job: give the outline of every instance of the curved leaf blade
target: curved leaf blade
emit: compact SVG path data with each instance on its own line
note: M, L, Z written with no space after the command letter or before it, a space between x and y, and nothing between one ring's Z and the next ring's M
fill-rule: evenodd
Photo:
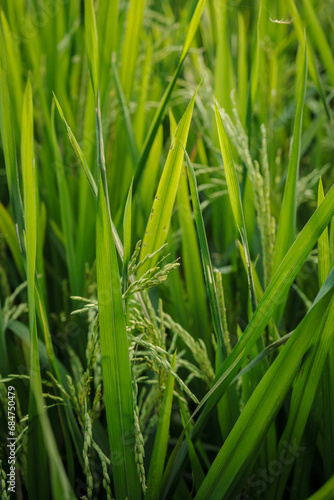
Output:
M163 245L166 241L179 182L183 161L184 151L187 141L189 129L197 91L196 91L179 123L172 142L154 200L151 213L147 224L140 256L141 261L148 255L153 253ZM152 259L143 265L140 271L140 275L142 275L157 262L158 254Z
M277 233L273 269L274 273L294 240L296 228L296 192L299 168L302 130L303 112L305 100L307 79L307 61L306 42L305 42L302 77L299 90L297 108L294 127L292 147L290 155L287 177L281 209Z

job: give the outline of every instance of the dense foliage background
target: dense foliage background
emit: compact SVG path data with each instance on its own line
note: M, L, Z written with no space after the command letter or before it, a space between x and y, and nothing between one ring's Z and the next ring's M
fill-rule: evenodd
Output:
M334 271L333 113L334 87L334 2L322 0L279 1L189 0L185 1L105 0L2 0L1 4L0 95L0 198L0 375L1 490L3 499L124 498L269 499L334 499ZM16 493L8 493L8 386L15 387Z

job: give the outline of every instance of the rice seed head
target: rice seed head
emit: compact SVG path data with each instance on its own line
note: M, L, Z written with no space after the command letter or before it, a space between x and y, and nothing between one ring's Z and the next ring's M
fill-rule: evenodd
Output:
M85 415L84 438L83 452L84 466L84 472L86 477L87 487L87 496L88 500L92 500L93 496L93 489L94 483L92 474L90 466L90 449L92 445L92 423L88 411L85 411Z
M109 458L105 455L101 449L94 440L93 442L93 446L98 455L99 458L101 463L103 476L103 481L102 483L107 495L107 500L114 500L112 494L110 486L110 476L108 472L108 466L110 466L110 462Z

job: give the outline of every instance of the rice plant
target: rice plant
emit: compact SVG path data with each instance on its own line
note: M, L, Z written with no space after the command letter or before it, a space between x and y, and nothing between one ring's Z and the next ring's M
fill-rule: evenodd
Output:
M81 499L314 500L334 499L334 127L333 115L334 89L334 3L323 0L275 1L151 0L2 0L0 7L0 196L0 421L1 425L0 480L1 498L39 500Z

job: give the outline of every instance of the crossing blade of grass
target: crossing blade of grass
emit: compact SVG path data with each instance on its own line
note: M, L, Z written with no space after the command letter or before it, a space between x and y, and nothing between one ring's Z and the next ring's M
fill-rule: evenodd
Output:
M72 295L80 294L78 289L79 281L74 250L74 245L73 236L74 232L73 211L69 193L68 185L64 170L64 167L59 149L54 122L54 100L52 108L52 114L51 123L55 164L58 189L62 228L64 237L68 271L70 280L70 286Z
M68 136L75 152L80 162L82 168L86 176L93 195L97 198L98 189L95 181L82 150L75 137L72 131L68 125L64 116L63 112L57 99L54 94L54 97L57 108L65 126ZM122 260L123 258L123 246L119 237L116 229L112 221L111 221L113 233L114 238L116 247Z
M87 161L71 129L66 120L62 109L54 93L52 94L58 111L66 130L69 139L82 168L82 171L80 176L78 210L78 229L75 248L76 258L76 267L78 268L78 272L82 278L83 264L83 248L85 244L87 244L87 227L86 220L83 231L83 220L87 215L87 211L92 209L90 205L92 201L83 174L84 173L88 181L89 186L94 196L97 197L97 188L95 180L88 165Z
M329 479L334 467L334 402L332 397L334 384L334 339L330 340L327 358L325 361L322 377L322 393L324 413L324 425L326 429L326 438L324 441L324 463L325 477ZM322 286L330 270L331 265L330 260L330 247L328 229L327 226L319 239L318 244L318 268L319 286ZM320 177L318 187L318 205L323 201L324 194L322 181ZM332 309L334 308L332 304ZM333 229L333 221L332 226Z
M268 356L273 353L276 349L278 349L282 346L288 341L291 336L293 332L290 333L285 335L275 342L269 345L257 356L252 361L248 362L246 366L241 370L235 378L234 381L236 381L251 370L255 366L262 361Z
M226 178L230 201L235 222L241 238L241 242L244 248L247 267L247 275L250 294L250 298L253 310L254 311L257 304L254 281L252 273L251 262L245 222L240 190L237 176L233 160L230 145L216 101L214 104L215 110L215 114L218 131L219 140Z
M174 204L179 183L180 176L183 163L184 151L186 144L197 91L196 91L180 121L172 141L165 165L154 200L151 213L147 224L140 256L140 260L144 259L147 255L151 254L160 248L166 241ZM158 255L156 255L140 268L139 274L142 275L152 267L158 261Z
M203 410L192 431L192 437L198 436L202 429L208 414L210 413L235 377L244 360L263 331L276 309L282 301L292 283L313 247L334 214L334 187L332 187L323 201L306 224L285 256L278 269L272 278L259 303L247 327L229 356L218 369L213 386L202 400L191 417L193 419L199 411ZM173 485L176 472L182 465L186 456L186 447L181 445L183 434L177 444L168 465L168 474L165 478L165 487L166 493L164 499L168 496L170 489Z
M301 140L302 131L303 113L305 99L307 78L307 54L305 45L304 54L302 76L299 90L296 114L293 135L293 139L289 162L288 171L278 226L274 259L273 271L274 273L294 240L296 228L296 192L299 168Z
M159 415L158 426L155 438L153 450L150 462L146 494L145 493L145 498L151 500L157 499L160 495L161 484L168 443L170 421L171 417L174 383L174 377L171 372L168 375L166 386ZM176 353L174 353L171 365L173 370L175 370L176 357Z
M179 75L185 58L188 52L198 27L205 4L205 0L199 0L189 25L180 59L171 81L166 89L152 122L140 154L140 157L136 166L133 183L133 194L136 193L139 183L141 177L153 143L170 98Z
M35 272L37 239L36 216L36 189L33 128L33 116L32 93L30 81L28 80L24 96L22 118L21 152L24 194L25 234L26 252L26 263L29 315L30 345L30 374L29 397L29 414L28 423L29 427L28 444L28 474L29 498L48 498L48 481L39 481L40 475L47 478L47 463L45 445L42 434L38 404L38 399L42 405L42 387L38 348L37 331L35 308Z
M198 235L201 251L203 268L209 299L210 308L213 322L214 330L218 343L218 352L216 356L216 365L219 366L223 360L227 359L227 347L225 343L226 336L225 335L221 318L215 279L212 266L205 230L204 223L201 211L199 199L196 179L193 167L186 152L185 151L189 177L189 182L192 201ZM237 395L235 386L232 386L222 401L220 409L223 418L220 418L220 423L224 439L232 427L238 416L239 411Z
M319 384L320 378L323 372L327 355L329 350L333 343L334 333L334 300L332 297L327 317L319 318L319 325L314 335L314 344L311 351L302 365L295 382L291 398L289 415L286 427L280 439L277 454L277 458L284 449L285 442L294 443L299 446L307 421ZM278 500L284 497L285 487L293 464L286 464L282 472L276 482L276 494L272 497Z
M228 437L213 463L197 495L195 500L230 498L229 493L236 485L241 474L253 460L255 455L286 395L293 381L295 375L305 353L314 339L314 331L319 325L319 319L325 314L333 294L334 280L334 269L333 269L314 302L312 307L297 328L285 347L266 373L249 400L237 422Z
M257 273L253 263L251 263L253 279L254 279L255 292L258 303L260 301L263 295L263 292L261 284ZM271 318L268 325L272 338L276 338L278 340L280 339L280 335L277 328L276 327L274 322ZM247 273L247 267L245 254L244 249L240 242L239 241L239 246L240 254L242 261L244 267Z
M84 155L81 148L78 143L75 137L66 120L62 109L54 93L53 95L59 114L65 126L69 139L78 158L85 174L89 183L89 185L95 197L97 197L97 188L96 183L88 165Z
M334 487L334 476L332 476L323 486L307 499L308 500L331 500L333 495Z

